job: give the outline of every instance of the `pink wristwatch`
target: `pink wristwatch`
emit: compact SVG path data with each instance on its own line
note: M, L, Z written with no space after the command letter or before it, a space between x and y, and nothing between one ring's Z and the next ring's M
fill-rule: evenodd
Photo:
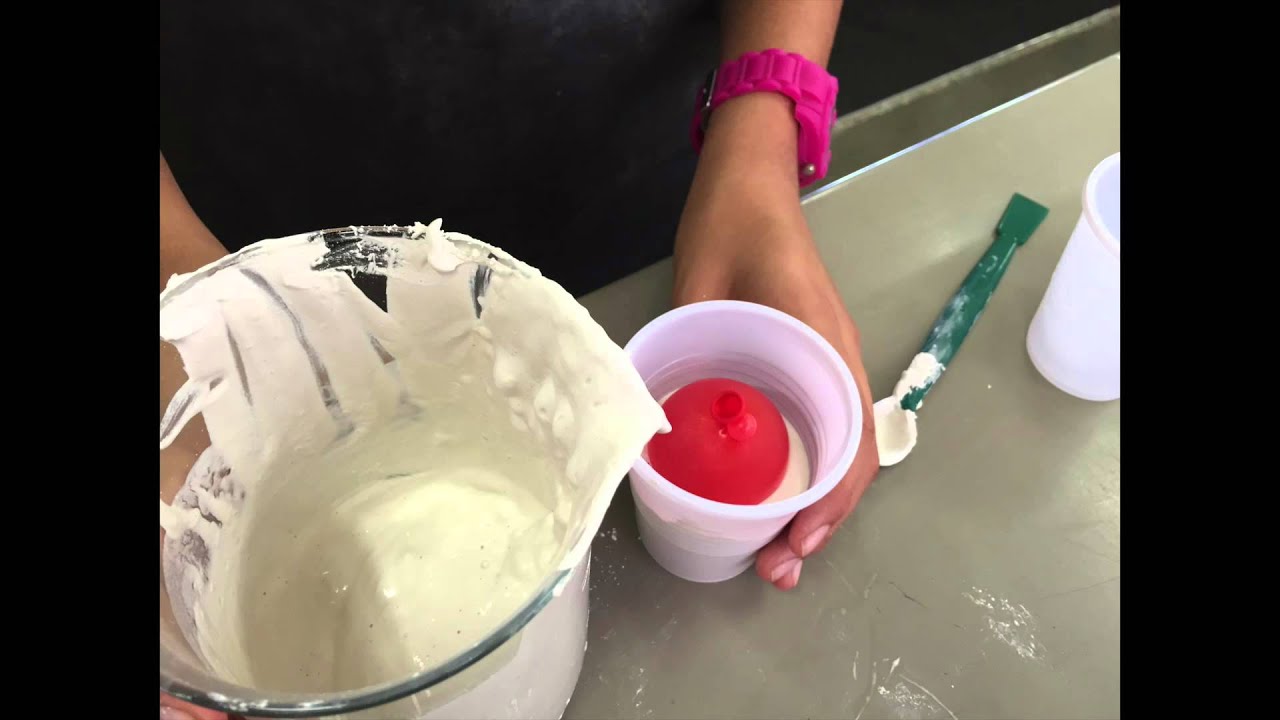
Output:
M830 138L836 115L835 108L839 82L822 67L797 54L774 49L764 51L748 53L713 70L699 93L691 130L692 140L695 150L700 152L708 118L712 111L727 100L749 93L766 91L779 92L793 100L798 128L798 174L800 187L804 187L826 176L831 157Z

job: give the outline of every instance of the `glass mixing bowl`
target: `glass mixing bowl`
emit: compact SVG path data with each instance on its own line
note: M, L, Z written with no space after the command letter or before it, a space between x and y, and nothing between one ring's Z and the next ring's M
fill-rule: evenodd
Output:
M562 614L572 631L554 628L542 635L539 642L576 643L576 648L566 645L564 668L539 667L526 681L508 671L506 684L496 688L491 707L472 704L469 711L483 717L519 717L520 710L508 687L559 672L556 703L567 703L581 666L585 635L588 556L577 569L553 571L515 613L497 623L494 631L439 665L384 684L340 692L317 694L269 693L229 682L210 673L181 631L163 575L164 529L161 533L160 626L160 692L205 707L255 717L312 717L341 714L356 718L369 714L358 712L408 698L407 705L395 712L425 715L503 671L518 652L521 632L553 602L566 601ZM363 237L407 237L407 229L396 226L369 226L322 231L311 235L311 241L328 244L327 269L336 268L348 273L375 303L379 276L360 270L381 259L361 251ZM197 414L160 454L160 498L171 504L210 440L202 418ZM162 438L189 397L169 407L187 380L177 349L162 340L160 372ZM181 293L217 273L234 271L241 262L261 250L252 246L184 278L172 292ZM524 711L534 712L527 703Z

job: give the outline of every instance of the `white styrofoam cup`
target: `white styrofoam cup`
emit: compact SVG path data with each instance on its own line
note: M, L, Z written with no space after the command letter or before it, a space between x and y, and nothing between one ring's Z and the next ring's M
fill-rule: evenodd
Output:
M1083 212L1060 258L1041 303L1031 323L1027 338L1027 349L1033 365L1051 383L1065 392L1085 400L1106 401L1118 399L1120 395L1120 156L1116 153L1102 161L1090 174L1083 191Z
M822 498L839 483L853 462L861 438L862 410L855 382L845 362L826 340L798 319L763 305L734 301L710 301L684 306L660 316L637 333L625 348L654 398L662 398L689 383L705 378L725 378L747 383L764 392L797 429L808 453L812 475L809 488L796 496L770 504L732 505L705 499L685 491L664 478L642 457L629 473L641 540L654 559L672 574L696 582L719 582L736 576L751 566L755 553L778 534L797 513Z

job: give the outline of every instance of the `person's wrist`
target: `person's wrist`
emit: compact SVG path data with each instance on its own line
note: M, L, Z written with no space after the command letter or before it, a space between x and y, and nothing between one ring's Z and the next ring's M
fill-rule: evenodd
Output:
M766 265L775 273L786 275L801 271L805 266L806 252L812 250L812 242L795 192L767 192L756 183L737 184L723 181L686 206L677 233L674 251L675 294L686 301L711 297L688 297L690 289L713 294L726 292L737 276Z
M698 227L699 234L723 234L704 230L731 230L739 235L742 228L754 228L753 234L780 224L791 226L802 219L797 176L795 169L797 126L791 114L790 100L775 93L753 93L727 101L713 113L681 225Z
M744 171L723 171L694 183L677 231L675 250L677 266L687 256L707 253L725 263L745 254L767 253L771 256L784 248L778 246L809 242L809 237L793 179L791 185Z
M678 280L690 280L690 273L697 277L691 284L701 287L725 285L742 258L770 257L779 262L789 255L790 246L810 243L799 200L796 166L798 128L791 99L777 93L760 92L739 96L723 103L712 112L694 180L680 221L675 244L675 267Z
M699 174L704 174L704 168L710 169L717 177L748 175L763 183L777 184L789 188L793 194L798 191L797 160L798 126L795 120L793 102L783 94L771 92L755 92L730 99L719 106L710 114L704 143L699 160Z

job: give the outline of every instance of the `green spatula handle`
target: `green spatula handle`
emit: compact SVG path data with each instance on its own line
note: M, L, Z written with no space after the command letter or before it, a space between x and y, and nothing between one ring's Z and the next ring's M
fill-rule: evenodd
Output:
M1047 214L1047 209L1020 195L1015 195L996 230L996 238L982 258L974 267L938 317L919 352L932 354L944 369L948 366L973 325L981 315L1007 269L1017 248L1026 242ZM941 375L940 372L921 387L915 388L904 397L901 403L903 409L915 411Z

